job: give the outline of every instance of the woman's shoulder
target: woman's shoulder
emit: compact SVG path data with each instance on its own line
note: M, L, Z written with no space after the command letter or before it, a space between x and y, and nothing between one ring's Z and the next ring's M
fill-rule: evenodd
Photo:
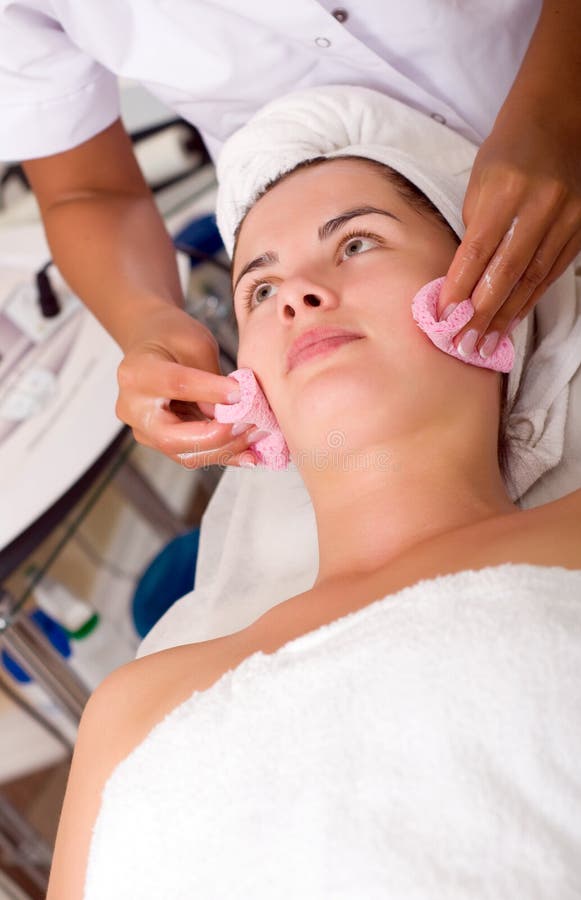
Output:
M103 680L90 697L82 717L81 730L84 734L107 733L109 738L102 751L107 757L101 761L101 768L107 775L144 740L155 726L197 691L205 691L215 683L222 674L240 663L251 651L246 635L248 628L233 634L205 641L175 646L134 660L115 670Z
M581 569L581 490L576 490L556 500L541 506L525 509L515 508L514 512L493 517L468 528L459 530L444 538L442 546L427 548L427 559L454 572L464 569L498 565L509 563L552 567L558 566L575 570Z
M181 646L130 662L109 674L92 694L83 712L76 743L58 830L47 900L82 895L92 833L99 812L103 790L114 770L145 738L157 722L207 680L203 659L208 655L203 649L207 644Z
M581 488L545 505L525 510L519 517L519 526L512 537L515 550L531 558L518 560L542 565L557 565L573 569L581 569Z

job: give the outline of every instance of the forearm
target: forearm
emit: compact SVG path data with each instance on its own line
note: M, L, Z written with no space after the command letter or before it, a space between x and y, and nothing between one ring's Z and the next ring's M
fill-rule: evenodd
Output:
M101 193L81 194L54 204L44 210L43 221L54 261L70 287L94 314L124 351L130 343L133 331L143 317L167 305L183 306L183 298L173 246L151 195Z
M561 113L576 116L581 127L581 0L544 0L541 13L517 76L503 106L504 112L522 109L523 105L528 109L540 108L541 113L547 111L555 115Z

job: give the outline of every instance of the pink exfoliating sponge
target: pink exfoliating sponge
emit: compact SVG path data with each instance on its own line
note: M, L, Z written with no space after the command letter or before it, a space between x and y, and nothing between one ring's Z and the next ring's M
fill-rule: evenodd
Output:
M214 417L219 423L232 423L242 421L252 423L269 434L250 446L264 467L273 470L282 470L287 468L289 463L289 449L272 410L251 369L241 368L227 375L237 380L240 386L241 398L239 402L232 404L215 404Z
M510 372L514 363L514 347L512 341L506 335L501 338L491 356L486 359L482 358L476 349L467 357L461 356L453 344L453 339L470 319L474 309L470 299L462 301L448 318L442 321L436 321L437 300L446 277L441 277L424 285L418 292L412 302L412 312L414 319L436 347L466 363L502 372Z

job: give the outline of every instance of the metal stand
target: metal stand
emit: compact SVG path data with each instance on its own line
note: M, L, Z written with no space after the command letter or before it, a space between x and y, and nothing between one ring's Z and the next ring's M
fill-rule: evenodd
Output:
M48 844L15 808L0 794L0 855L5 865L17 868L25 873L31 883L45 894L48 886L48 879L51 865L52 851Z
M126 499L152 526L159 533L161 537L169 541L188 530L188 526L171 510L138 469L131 461L127 460L123 466L116 472L115 482Z
M49 695L77 725L90 693L89 690L41 632L22 611L14 612L15 600L5 589L1 589L0 598L0 644L46 690Z

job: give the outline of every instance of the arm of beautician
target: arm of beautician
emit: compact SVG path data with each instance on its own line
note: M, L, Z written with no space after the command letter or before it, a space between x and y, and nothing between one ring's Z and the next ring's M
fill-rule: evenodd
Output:
M525 318L554 281L563 273L581 249L581 5L580 0L544 0L538 22L513 85L499 111L490 136L483 142L474 162L462 212L467 230L451 264L439 302L438 316L447 306L471 296L476 315L455 338L458 343L471 328L480 336L496 332L502 336L516 317Z
M238 465L254 455L239 456L248 446L247 431L233 439L231 426L212 421L184 421L168 408L171 400L198 402L206 415L217 402L236 402L239 396L228 396L239 387L232 379L220 375L218 345L210 331L185 312L173 246L136 159L128 136L119 118L108 128L74 149L21 163L37 198L53 259L73 292L85 303L126 354L118 370L119 395L115 414L132 428L136 440L191 468L214 464Z

